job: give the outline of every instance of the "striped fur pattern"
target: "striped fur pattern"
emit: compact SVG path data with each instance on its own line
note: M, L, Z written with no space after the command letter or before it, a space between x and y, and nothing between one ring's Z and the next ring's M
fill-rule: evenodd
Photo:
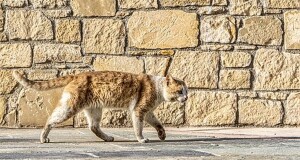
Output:
M41 134L40 141L43 143L49 142L48 134L54 126L65 121L73 116L77 113L83 110L88 120L90 130L97 136L105 141L112 141L115 139L102 132L99 125L101 120L102 112L102 108L119 108L128 109L132 116L134 130L137 140L142 143L150 141L146 138L144 138L142 133L144 120L156 129L158 133L158 137L163 141L166 137L165 130L153 113L153 111L162 101L178 101L184 103L187 99L187 88L184 82L169 76L166 77L154 76L143 74L135 74L111 71L91 72L82 73L77 75L61 77L47 81L37 82L29 80L17 71L14 71L13 75L17 81L25 87L37 90L47 90L60 87L64 87L62 96L57 106L49 118Z

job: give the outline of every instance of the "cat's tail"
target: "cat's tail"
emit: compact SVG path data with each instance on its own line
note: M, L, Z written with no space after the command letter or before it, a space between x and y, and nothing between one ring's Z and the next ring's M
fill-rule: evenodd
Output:
M38 82L36 81L32 81L24 77L23 74L19 73L18 71L14 71L13 73L13 77L21 84L25 87L30 88L37 90L47 90L56 88L63 87L70 83L74 78L74 76L67 76L61 77L54 79L53 79L46 81L42 81Z

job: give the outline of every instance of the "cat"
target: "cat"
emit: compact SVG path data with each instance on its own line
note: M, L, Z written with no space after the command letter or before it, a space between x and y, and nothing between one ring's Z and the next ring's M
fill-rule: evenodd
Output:
M50 142L48 135L51 129L56 125L63 122L72 117L77 113L83 110L87 119L89 125L89 129L98 137L108 142L114 141L113 137L108 135L101 131L100 124L103 108L128 108L132 118L134 131L138 142L143 143L149 142L149 139L145 138L142 133L144 120L157 130L158 136L160 140L165 140L166 136L165 130L159 120L154 116L153 111L161 102L166 101L170 102L177 101L184 103L188 98L187 94L188 90L186 84L182 81L169 75L165 77L148 75L146 74L135 74L113 71L95 71L82 73L75 75L64 76L46 81L32 81L24 77L23 73L14 70L13 75L16 80L25 87L37 90L47 90L62 87L64 88L61 98L53 112L46 122L40 137L40 143L46 143Z

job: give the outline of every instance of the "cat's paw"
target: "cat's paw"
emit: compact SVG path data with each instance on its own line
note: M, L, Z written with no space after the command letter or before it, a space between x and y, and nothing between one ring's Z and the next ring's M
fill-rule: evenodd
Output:
M141 143L148 143L149 141L149 139L147 138L145 138L138 141Z
M40 141L42 143L49 143L50 141L50 139L48 138L41 138Z
M113 142L114 141L114 137L110 136L107 136L109 137L105 139L105 142Z
M158 134L159 139L163 141L164 139L165 141L166 135L165 130L160 130L159 129Z

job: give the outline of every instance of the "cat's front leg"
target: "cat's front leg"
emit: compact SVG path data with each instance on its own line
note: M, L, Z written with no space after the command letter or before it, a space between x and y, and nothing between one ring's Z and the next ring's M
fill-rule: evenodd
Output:
M145 118L145 120L146 122L157 130L158 136L160 140L165 140L166 136L165 130L159 121L155 116L153 113L154 112L148 112Z
M144 117L142 115L138 114L137 115L135 111L133 111L132 115L131 113L132 117L133 125L135 134L137 139L140 143L148 143L149 141L149 139L148 138L144 138L142 133L143 127L143 121Z

